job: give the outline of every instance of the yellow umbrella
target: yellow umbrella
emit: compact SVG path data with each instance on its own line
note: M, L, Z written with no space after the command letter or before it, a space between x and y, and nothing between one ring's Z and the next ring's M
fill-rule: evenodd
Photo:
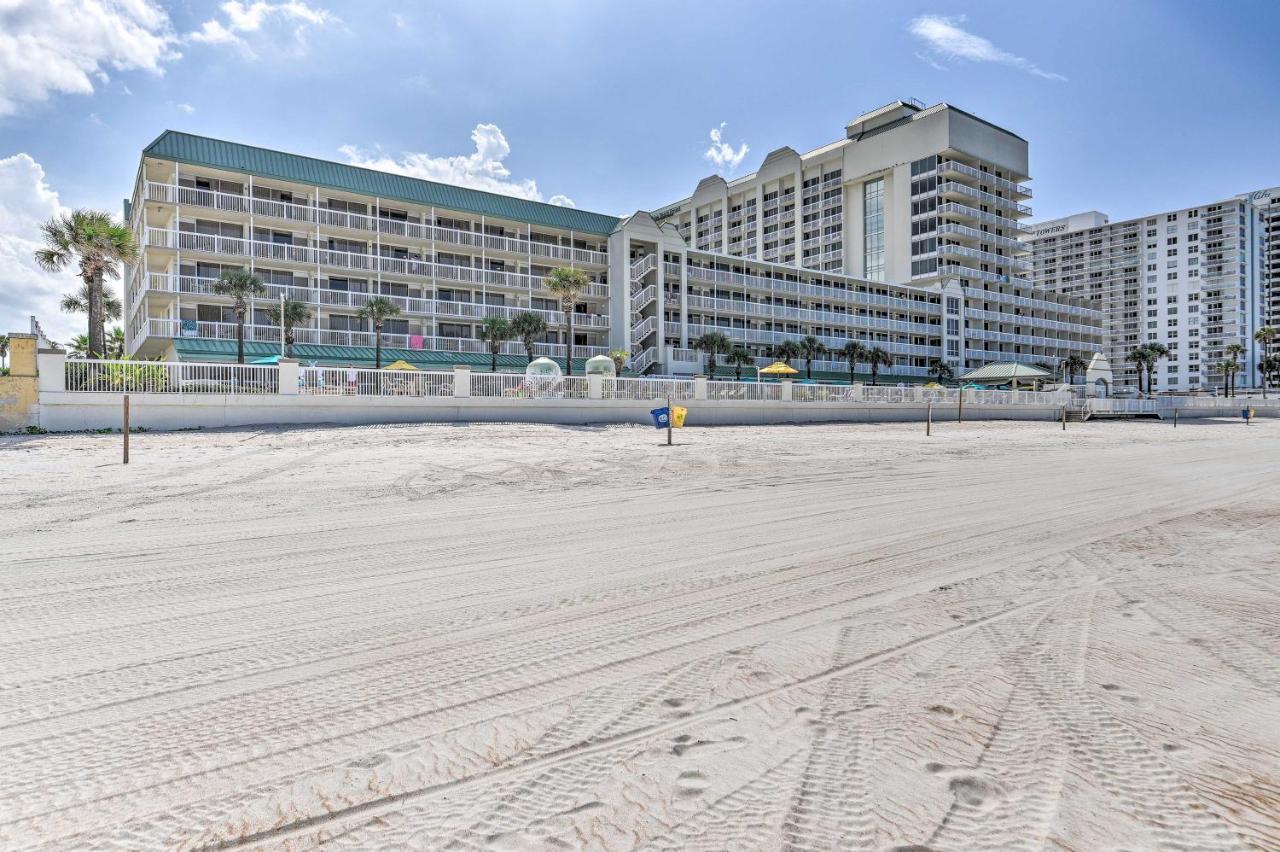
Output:
M766 367L762 368L757 372L761 375L796 375L799 371L791 367L783 361L777 361Z
M404 360L398 360L390 364L386 365L383 369L388 370L417 371L420 369Z

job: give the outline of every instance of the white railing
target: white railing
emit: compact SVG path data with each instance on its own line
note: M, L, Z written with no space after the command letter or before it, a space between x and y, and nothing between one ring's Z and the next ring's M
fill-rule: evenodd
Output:
M695 381L691 380L679 380L655 378L605 378L603 385L603 399L656 400L670 398L674 401L692 400L694 396Z
M708 380L707 385L707 398L711 400L781 401L782 384L778 383L745 382Z
M435 372L326 367L299 367L298 392L305 395L368 395L434 397L448 397L453 395L454 378L452 372Z
M937 191L941 194L955 193L976 199L985 203L1012 210L1025 215L1030 215L1031 211L1030 207L1018 203L1012 199L987 192L952 181L946 181L939 184Z
M646 306L656 298L656 285L648 285L633 295L631 301L631 307L634 312L639 312Z
M649 347L649 348L635 356L631 360L631 367L634 372L641 374L656 362L657 358L657 354L656 347Z
M236 323L182 321L160 318L149 318L138 333L159 337L185 337L228 340L236 340ZM384 332L381 340L384 348L488 354L488 344L478 339L421 335L396 334ZM293 330L295 343L362 347L371 348L376 346L375 332L298 327ZM280 326L245 324L244 337L245 341L280 343ZM539 342L534 344L535 355L564 358L565 345ZM608 347L574 344L574 358L586 358L608 353ZM503 344L501 354L526 355L522 342L511 341Z
M68 391L83 392L191 393L274 394L279 391L279 369L270 365L215 364L188 362L84 360L67 360L65 367L65 386Z
M656 258L654 254L649 254L633 262L631 266L631 271L632 279L636 280L640 278L648 272L656 268L657 264Z
M483 373L298 366L296 393L307 396L332 395L438 398L454 397L591 399L594 380L582 375L550 378L529 377L522 373ZM65 362L66 390L76 392L244 394L276 394L290 389L280 388L280 368L272 365L173 362L74 360ZM884 386L797 382L789 386L780 382L705 380L705 399L782 402L842 404L957 404L962 394L965 404L993 406L1054 408L1077 403L1070 389L1051 392ZM678 378L608 377L600 379L600 399L645 401L670 399L683 402L698 399L701 380ZM1088 400L1088 405L1094 412L1147 413L1181 407L1246 407L1280 409L1280 400L1191 398ZM456 388L460 376L466 384Z
M945 160L940 163L939 168L944 171L954 171L999 187L1028 197L1032 196L1032 189L1026 186L968 165L951 160Z
M423 223L328 209L323 207L285 202L148 181L145 188L148 200L214 209L227 212L252 213L258 216L365 232L373 232L423 241L428 241L599 265L607 265L607 253L523 238L435 226Z
M632 330L632 343L640 343L657 329L657 322L655 318L651 316L645 318L634 326Z
M364 272L378 272L409 277L537 290L547 292L543 277L526 273L438 263L413 257L399 257L333 250L311 246L269 242L238 237L228 237L148 227L145 236L146 244L152 247L238 257L246 257ZM607 298L609 294L608 284L593 281L582 293L588 297Z
M520 313L526 312L538 314L551 326L564 326L563 312L513 305L497 305L469 302L394 295L306 286L266 283L266 300L273 302L283 296L306 304L357 310L370 300L380 295L396 304L405 313L482 319L491 316L501 316L509 319ZM154 292L173 292L214 297L213 289L217 278L175 275L167 273L148 273L145 280L145 289ZM608 327L609 317L603 314L574 314L575 327Z

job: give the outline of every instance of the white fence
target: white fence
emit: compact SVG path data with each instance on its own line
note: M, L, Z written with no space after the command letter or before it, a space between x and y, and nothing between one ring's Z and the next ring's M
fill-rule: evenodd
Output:
M92 359L68 360L65 365L65 389L69 391L104 392L169 393L274 394L279 392L279 368L269 365L215 364L184 362L115 361Z
M301 367L298 372L298 393L306 395L385 395L427 397L448 397L454 394L453 373L345 368Z

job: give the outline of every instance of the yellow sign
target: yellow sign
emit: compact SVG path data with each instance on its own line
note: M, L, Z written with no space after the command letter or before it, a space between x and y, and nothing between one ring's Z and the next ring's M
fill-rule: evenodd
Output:
M677 428L683 427L684 425L687 412L687 408L672 405L672 425Z

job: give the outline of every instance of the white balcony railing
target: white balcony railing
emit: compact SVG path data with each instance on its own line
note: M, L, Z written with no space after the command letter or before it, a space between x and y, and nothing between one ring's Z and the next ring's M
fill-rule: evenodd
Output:
M139 331L153 337L235 340L237 334L236 323L198 322L161 318L148 318L140 327ZM477 339L422 335L395 334L383 332L381 341L384 348L489 354L488 343ZM300 327L293 330L295 343L362 347L371 348L377 344L373 331L354 331ZM245 324L244 340L280 344L280 326ZM534 354L562 358L566 352L564 344L534 343ZM608 353L608 347L574 344L574 358L585 358ZM523 343L512 341L502 344L501 355L526 355Z
M328 289L323 287L265 284L266 294L258 303L272 303L282 297L319 307L358 310L378 295L391 301L405 314L435 315L481 319L492 316L510 319L520 313L533 313L541 316L549 326L565 325L563 312L512 305L497 305L481 303ZM167 273L149 273L145 280L145 289L152 292L178 293L208 297L212 301L229 303L230 299L213 294L216 278L174 275ZM575 314L574 327L589 327L608 328L609 322L607 314Z
M296 245L148 227L145 233L145 244L150 247L200 253L314 266L321 266L364 273L381 273L416 278L546 291L543 277L511 271L436 263L414 257L383 256L319 248L307 245ZM585 296L593 298L608 298L608 284L593 282L584 291Z
M524 238L441 227L423 223L328 209L323 207L292 203L199 189L171 184L146 181L146 200L257 216L297 223L313 224L353 231L384 234L424 242L435 242L584 264L607 265L607 253Z

